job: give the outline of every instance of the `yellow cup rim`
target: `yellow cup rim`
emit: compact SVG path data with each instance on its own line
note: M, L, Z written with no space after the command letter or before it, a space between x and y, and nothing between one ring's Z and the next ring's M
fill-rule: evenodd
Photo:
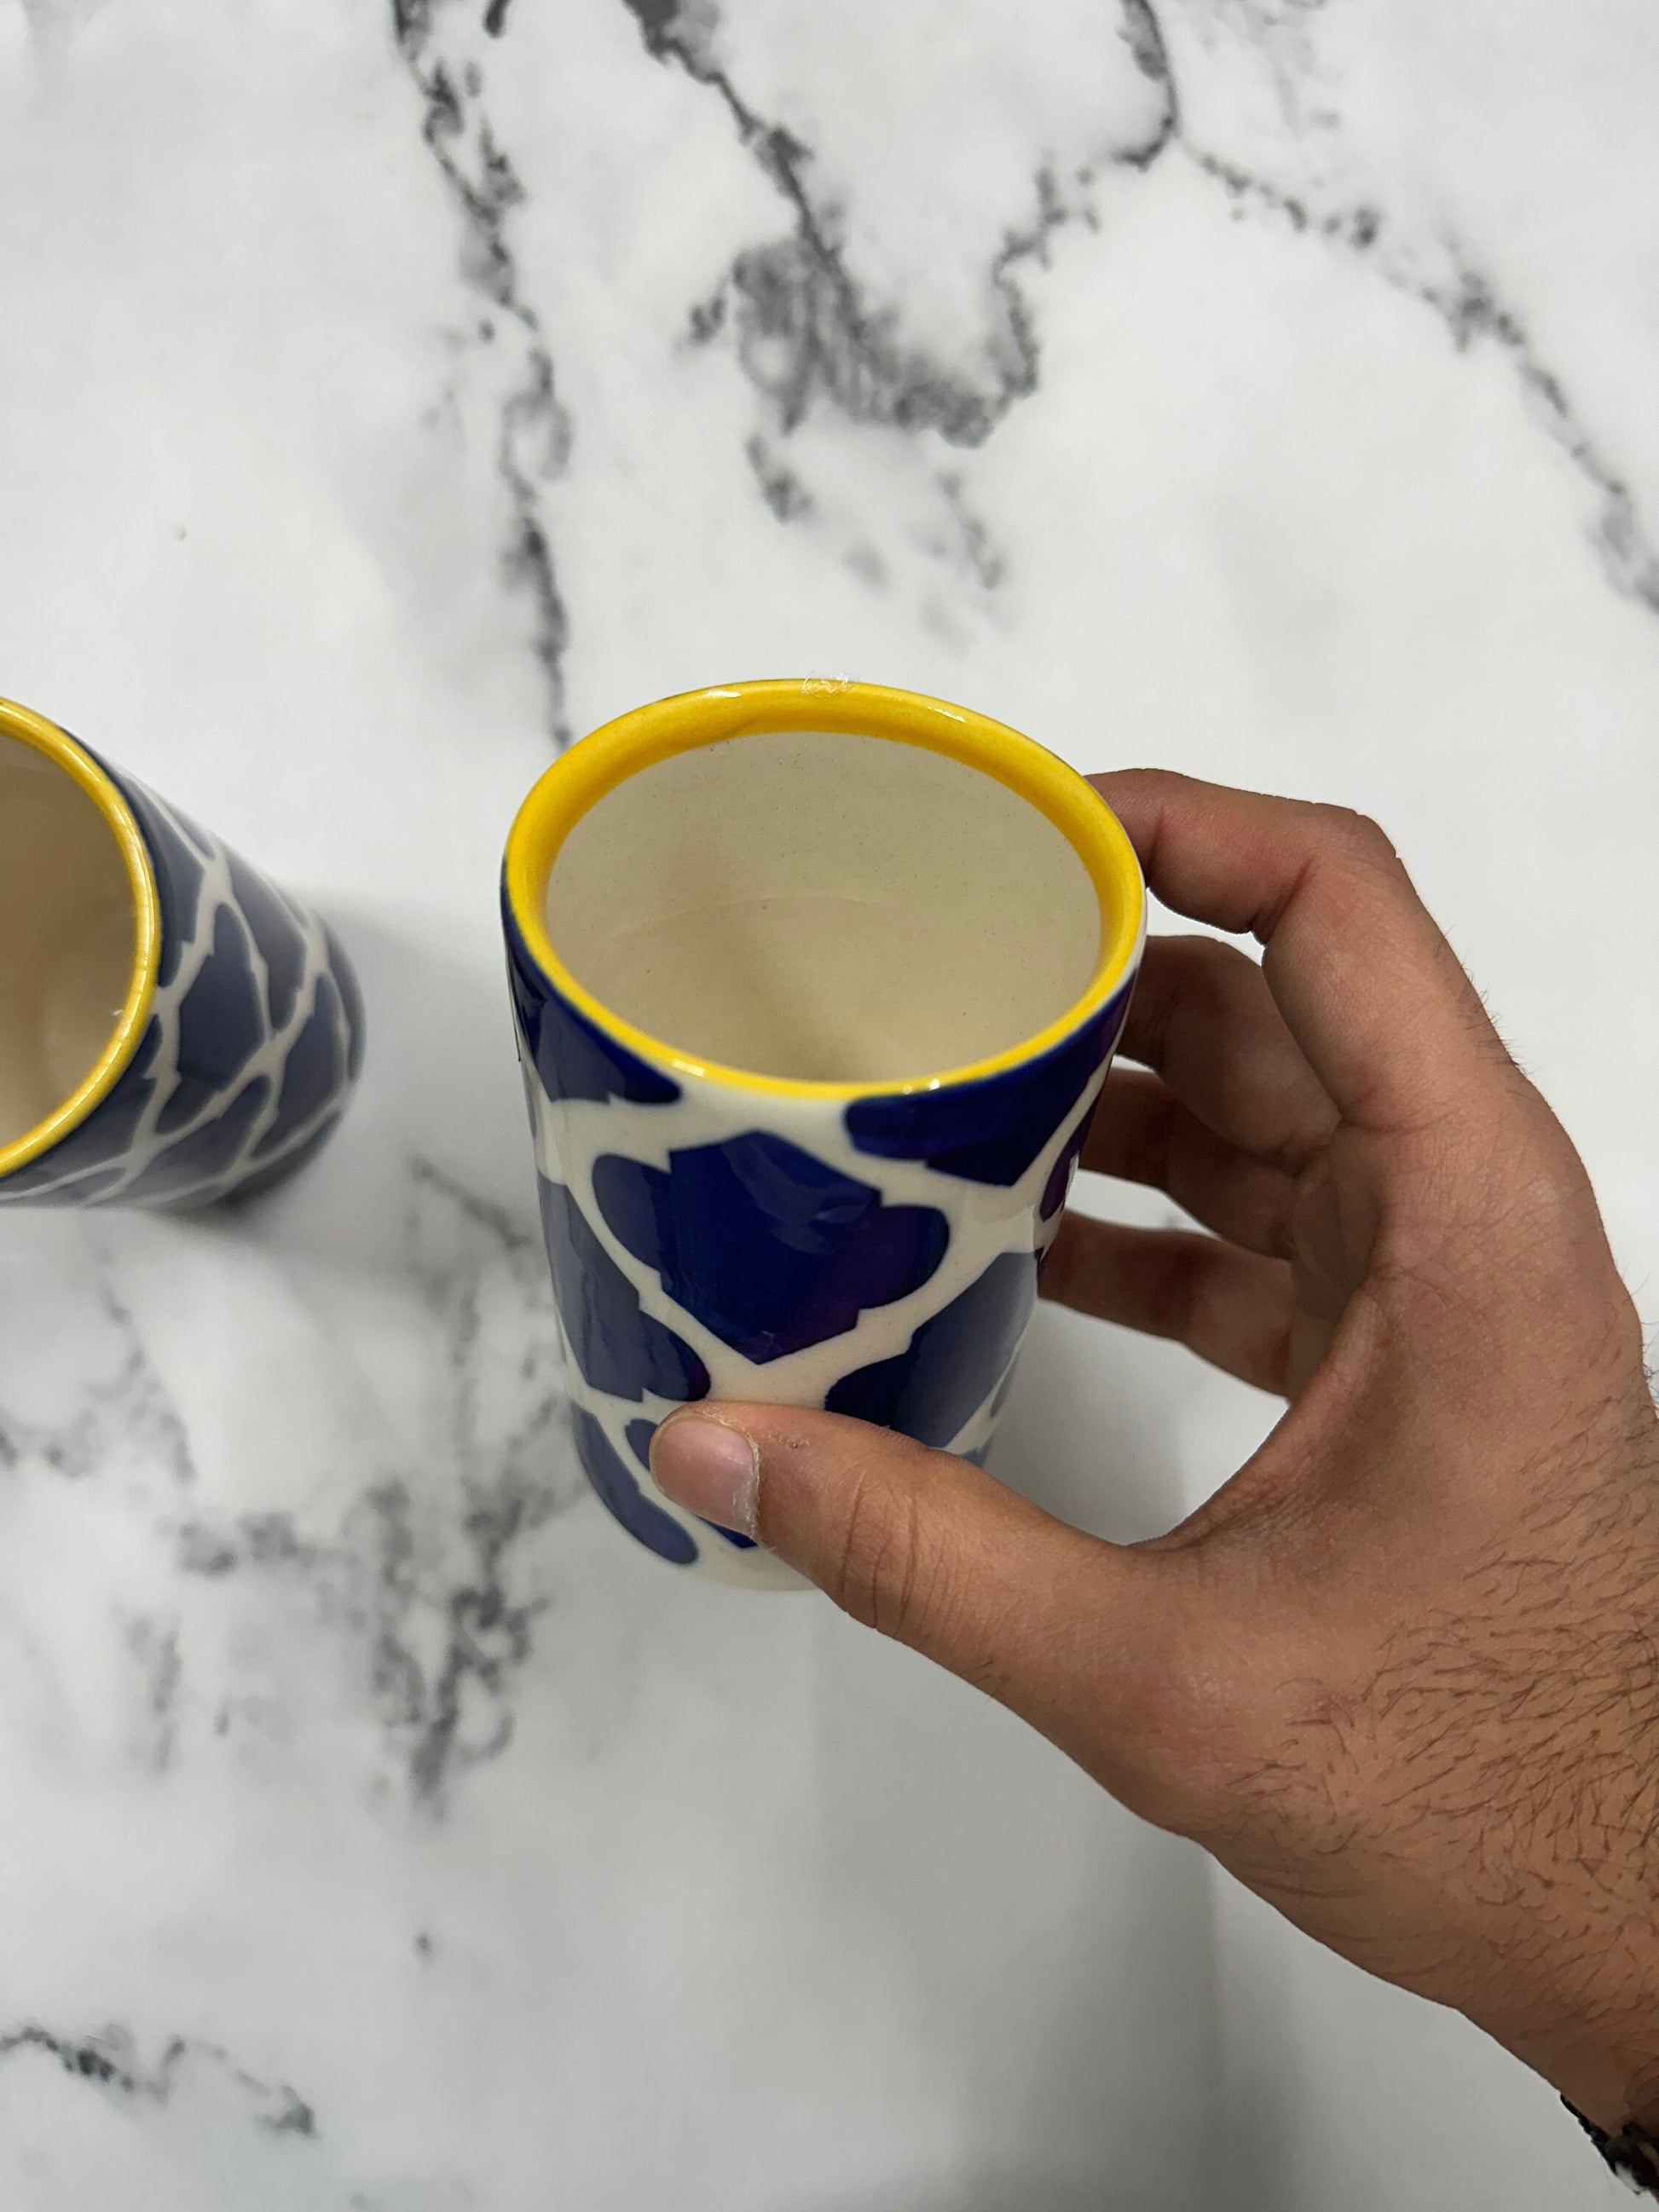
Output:
M122 1010L98 1059L74 1090L48 1116L0 1149L0 1179L42 1156L84 1121L112 1089L134 1052L149 1019L159 973L161 931L160 901L152 862L136 816L121 790L106 769L70 734L32 708L0 698L0 737L11 737L46 756L79 785L97 807L112 833L124 861L133 902L136 926L132 968Z
M1144 929L1146 893L1139 865L1127 834L1106 804L1081 775L1033 739L977 712L927 696L872 684L812 678L749 681L681 694L631 710L584 737L541 775L520 806L507 841L503 879L507 906L530 955L554 988L604 1033L648 1063L685 1077L776 1096L827 1101L927 1091L970 1083L1028 1062L1065 1040L1105 1006L1127 975ZM836 1082L767 1076L698 1057L635 1026L599 1000L572 975L550 941L544 915L546 888L558 853L569 832L599 800L629 777L668 757L734 737L805 729L872 736L932 750L989 775L1035 805L1065 836L1088 870L1100 902L1103 925L1100 956L1085 991L1043 1030L988 1058L936 1073L894 1079Z

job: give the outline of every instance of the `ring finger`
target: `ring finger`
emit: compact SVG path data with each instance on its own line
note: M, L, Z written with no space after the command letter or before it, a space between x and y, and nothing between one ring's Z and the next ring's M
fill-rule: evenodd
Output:
M1162 1190L1194 1218L1236 1246L1279 1260L1289 1257L1295 1182L1290 1174L1218 1136L1178 1100L1159 1077L1127 1066L1114 1069L1106 1084L1080 1162L1084 1170Z

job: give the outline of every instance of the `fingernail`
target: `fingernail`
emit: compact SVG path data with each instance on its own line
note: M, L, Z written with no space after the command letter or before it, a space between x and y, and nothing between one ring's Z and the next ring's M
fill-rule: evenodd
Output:
M659 1426L652 1441L650 1455L652 1476L666 1496L698 1516L736 1533L753 1537L757 1533L757 1507L759 1472L758 1456L753 1443L743 1432L711 1416L681 1414Z

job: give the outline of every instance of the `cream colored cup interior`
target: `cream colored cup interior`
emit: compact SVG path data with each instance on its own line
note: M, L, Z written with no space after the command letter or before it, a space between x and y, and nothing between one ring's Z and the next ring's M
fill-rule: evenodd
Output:
M791 732L727 738L644 768L605 794L569 831L550 871L544 911L550 941L574 976L613 1013L688 1056L759 1075L837 1083L912 1080L967 1066L1018 1045L1063 1015L1090 985L1103 940L1100 902L1086 867L1064 835L1029 800L978 769L919 745L848 732Z
M127 869L113 830L93 799L70 775L46 755L13 738L0 736L0 1148L27 1134L66 1103L98 1063L118 1022L132 981L138 921Z

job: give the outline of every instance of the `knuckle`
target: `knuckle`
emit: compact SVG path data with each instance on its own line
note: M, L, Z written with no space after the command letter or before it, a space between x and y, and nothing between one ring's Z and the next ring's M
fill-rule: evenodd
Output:
M872 1458L858 1463L851 1471L847 1510L827 1585L828 1594L850 1616L882 1634L903 1642L916 1615L924 1547L915 1494L893 1482L881 1462Z
M1235 1016L1239 1008L1249 1005L1262 982L1260 960L1243 947L1216 938L1190 937L1176 940L1181 948L1174 963L1172 1000L1178 1000L1181 1010L1195 1023L1224 1021Z
M1188 940L1194 962L1231 979L1259 970L1260 959L1242 946L1223 939L1198 936Z
M1354 860L1369 866L1393 868L1397 863L1397 851L1393 841L1376 819L1357 810L1334 805L1318 808L1329 834L1346 854Z
M1212 988L1238 977L1243 971L1255 969L1260 963L1243 948L1221 939L1195 933L1178 936L1166 940L1171 948L1170 959L1182 986L1188 989L1194 987Z
M1575 1155L1535 1158L1516 1177L1511 1201L1534 1242L1545 1241L1556 1255L1563 1255L1586 1236L1600 1243L1594 1196L1587 1173Z

